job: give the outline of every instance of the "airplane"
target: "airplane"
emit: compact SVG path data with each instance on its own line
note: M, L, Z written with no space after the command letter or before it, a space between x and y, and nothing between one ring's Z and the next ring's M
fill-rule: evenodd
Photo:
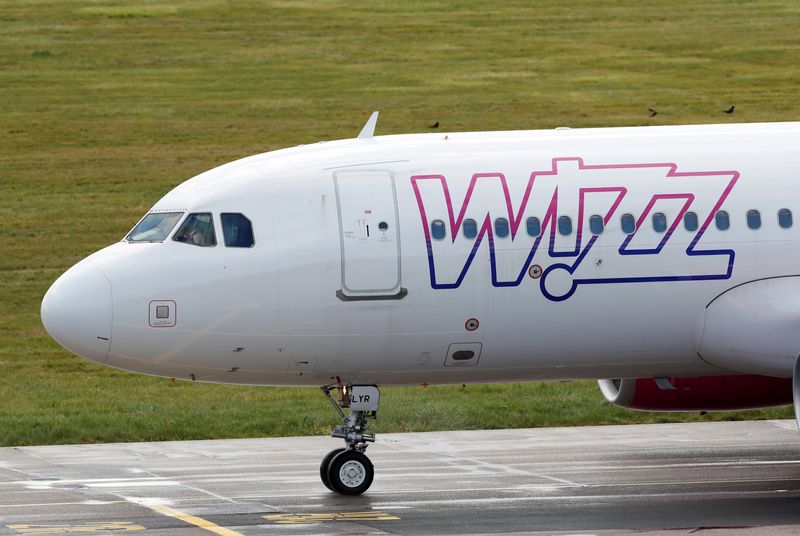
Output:
M378 112L373 113L357 138L277 150L228 163L187 180L161 198L123 239L81 260L53 283L42 300L41 317L47 332L62 346L83 358L127 371L193 381L276 386L319 386L342 420L332 433L346 444L323 457L320 479L332 492L356 496L373 483L374 467L364 451L375 436L365 431L377 414L382 386L597 379L605 399L625 408L664 411L732 410L793 404L800 419L800 235L798 182L800 123L779 123L601 128L374 136Z

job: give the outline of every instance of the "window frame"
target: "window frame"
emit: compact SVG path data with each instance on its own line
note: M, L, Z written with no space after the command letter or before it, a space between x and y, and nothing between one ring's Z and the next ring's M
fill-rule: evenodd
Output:
M595 214L589 217L589 228L591 233L595 236L599 236L604 232L605 228L605 223L602 216ZM595 232L594 225L595 221L599 221L599 231Z
M785 207L778 210L777 215L778 224L780 228L785 230L789 229L793 227L793 214L791 209ZM781 217L782 213L788 215L788 225L784 226L781 222Z
M256 243L252 220L243 213L239 212L220 212L219 215L220 228L222 229L223 240L223 244L225 248L248 249L254 248ZM251 242L249 246L228 245L224 219L225 216L239 216L247 221L249 225Z
M175 231L172 233L171 240L178 243L201 247L215 247L218 245L215 220L213 211L198 211L196 212L187 212L185 217L180 221ZM213 233L213 243L205 244L199 244L185 240L178 239L178 235L182 232L183 228L192 216L198 216L200 215L208 215L212 233Z
M504 239L509 237L511 233L510 232L510 224L508 219L503 217L498 217L493 221L494 236ZM500 222L504 222L501 224L505 225L505 234L501 234L498 230L498 226Z
M651 221L654 232L661 234L665 233L669 228L668 221L667 217L665 213L660 211L652 214ZM656 224L657 218L663 218L663 228L659 229Z
M637 230L636 219L631 213L625 213L620 216L620 229L624 234L629 235L635 234ZM632 223L632 231L625 231L625 221L628 217Z
M477 236L479 231L476 219L471 218L467 218L462 221L462 236L466 239L475 239ZM469 221L470 226L474 226L474 234L470 236L467 232L467 225Z
M431 237L435 240L440 241L445 239L447 235L447 229L446 225L444 221L440 219L436 219L431 221L430 226L430 231ZM439 226L440 223L442 231L442 236L438 237L436 235L435 227Z
M533 216L526 218L526 233L531 237L536 238L542 235L542 230L541 221L538 217ZM536 234L530 233L532 224L539 230Z
M573 235L574 229L572 218L568 215L563 214L557 218L557 222L556 224L559 235L566 237ZM569 229L567 233L562 232L562 222L566 222L569 226Z
M184 219L185 211L181 210L156 210L147 212L125 236L123 239L126 243L136 244L137 243L162 243L170 238L178 225ZM149 217L152 215L168 216L172 214L178 214L177 218L170 228L164 233L163 238L155 240L135 240L131 239L131 236L142 223ZM151 230L157 226L156 225L147 230Z
M730 215L728 211L724 210L717 210L714 215L714 223L717 230L722 231L728 231L731 226ZM724 218L726 224L725 228L720 226L720 218Z
M695 211L686 211L683 216L683 225L684 229L688 232L697 232L700 226L698 217ZM692 218L694 222L693 227L691 230L687 224L687 219Z
M756 209L751 209L746 212L746 222L748 229L753 230L757 230L761 228L762 224L762 220L760 212ZM755 216L758 220L755 220L755 226L752 225L751 216Z

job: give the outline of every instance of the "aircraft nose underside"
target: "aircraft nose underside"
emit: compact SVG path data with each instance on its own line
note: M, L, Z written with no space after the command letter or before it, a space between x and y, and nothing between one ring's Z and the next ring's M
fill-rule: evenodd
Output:
M42 322L49 335L65 348L82 357L102 363L107 359L111 342L112 318L112 289L110 281L100 269L91 261L87 259L73 267L60 277L50 288L43 299L41 309Z

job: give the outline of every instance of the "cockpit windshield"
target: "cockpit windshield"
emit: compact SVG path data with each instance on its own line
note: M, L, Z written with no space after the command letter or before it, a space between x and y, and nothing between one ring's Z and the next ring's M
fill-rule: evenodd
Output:
M127 242L162 242L166 238L182 216L183 212L160 212L147 214L126 237Z
M199 246L216 246L216 240L213 221L211 213L193 213L188 215L186 219L175 234L173 240Z

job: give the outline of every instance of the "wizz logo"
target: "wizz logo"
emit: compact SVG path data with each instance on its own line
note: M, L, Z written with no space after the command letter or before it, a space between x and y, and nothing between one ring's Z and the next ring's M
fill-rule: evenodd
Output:
M492 286L513 287L522 284L535 262L544 269L538 279L543 296L554 301L566 300L582 285L724 279L731 278L735 254L732 249L701 249L698 244L740 176L737 171L680 172L673 163L586 165L581 158L555 158L549 171L534 171L524 179L508 178L502 173L474 173L468 181L449 179L442 175L417 175L411 177L425 236L431 285L435 289L457 289L469 274L476 258L487 257ZM670 242L688 211L697 224L687 239ZM636 214L635 230L624 234L618 227L621 214ZM431 222L438 219L444 221L448 235L438 241L431 236ZM588 231L589 216L599 223L610 228L598 235ZM507 222L508 236L497 236L494 225L499 217ZM474 220L478 232L469 238L462 229L466 220ZM649 223L656 214L664 221L662 229L655 229ZM667 257L678 272L665 274L664 261ZM561 224L575 227L574 232L556 232ZM476 276L481 277L486 267L480 263ZM558 220L566 215L572 216L565 223ZM536 232L529 232L534 217Z

